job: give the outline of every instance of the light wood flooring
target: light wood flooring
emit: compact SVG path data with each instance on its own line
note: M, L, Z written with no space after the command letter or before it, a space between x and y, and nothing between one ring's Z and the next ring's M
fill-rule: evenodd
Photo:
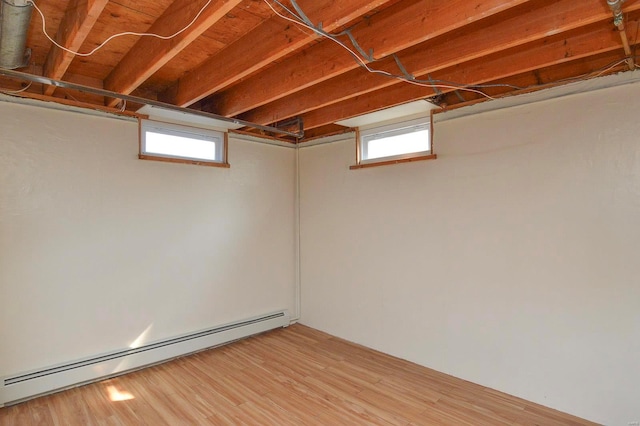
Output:
M293 325L218 348L209 350L112 379L72 389L0 409L0 425L182 425L186 424L293 425L585 425L593 423L419 366L345 341L301 325Z

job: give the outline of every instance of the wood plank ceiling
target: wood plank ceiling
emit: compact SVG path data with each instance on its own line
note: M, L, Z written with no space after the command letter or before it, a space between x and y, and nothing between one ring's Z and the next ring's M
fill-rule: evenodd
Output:
M171 39L132 35L116 37L90 55L80 56L58 48L45 37L41 15L34 10L28 31L27 46L32 52L29 65L19 71L237 118L257 124L279 126L288 121L302 120L305 135L300 141L345 130L337 121L418 99L428 99L441 106L461 104L543 88L558 84L636 68L634 55L637 44L640 0L620 1L629 49L623 49L623 39L607 0L296 0L141 0L34 0L46 19L46 31L64 48L87 54L113 35L125 32L144 32L165 35L181 32ZM51 85L31 84L10 77L0 78L0 90L7 92L21 90L20 95L88 105L95 108L137 110L141 105ZM334 35L330 39L318 32Z

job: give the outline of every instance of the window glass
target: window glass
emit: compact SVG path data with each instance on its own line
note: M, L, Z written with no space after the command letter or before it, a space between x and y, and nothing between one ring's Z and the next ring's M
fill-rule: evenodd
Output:
M202 129L179 125L145 120L141 120L141 132L140 157L147 159L162 159L166 161L170 159L183 160L191 160L195 163L226 163L225 142L225 137L224 133L207 129Z
M373 161L377 161L389 159L406 158L414 156L429 154L431 149L430 145L429 128L428 119L420 119L386 126L367 129L360 132L360 144L361 162Z

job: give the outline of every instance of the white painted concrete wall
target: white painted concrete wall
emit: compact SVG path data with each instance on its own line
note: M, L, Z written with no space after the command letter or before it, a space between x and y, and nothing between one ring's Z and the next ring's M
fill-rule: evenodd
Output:
M138 160L137 123L0 102L0 333L0 377L127 347L146 330L143 341L156 340L278 310L294 308L294 250L295 150L231 139L229 144L231 168L226 169Z
M607 425L625 425L640 418L640 121L638 117L640 85L636 84L501 110L439 123L434 134L438 160L351 171L347 167L354 162L354 140L301 149L302 275L302 323L423 365Z

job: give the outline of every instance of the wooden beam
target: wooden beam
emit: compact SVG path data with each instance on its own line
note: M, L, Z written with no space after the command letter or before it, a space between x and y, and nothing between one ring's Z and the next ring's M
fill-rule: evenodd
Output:
M436 40L418 45L397 54L405 67L416 77L425 79L429 74L445 68L544 38L554 34L564 33L595 22L609 22L612 14L605 5L599 2L577 2L570 0L562 0L547 4L523 14L495 22L472 31L459 33L457 37L441 41ZM359 68L255 109L240 116L245 120L258 123L267 123L296 115L359 95L396 84L403 84L398 80L392 79L375 74L368 73ZM393 57L388 57L372 65L376 68L395 74L400 72ZM640 10L640 4L636 3L632 10ZM267 86L271 86L267 80Z
M118 115L133 117L139 116L135 112L113 108L93 103L85 102L73 99L69 99L61 97L60 98L56 92L56 96L51 96L37 93L25 92L13 94L11 95L15 97L33 99L48 102L54 102L58 104L93 110L106 112Z
M71 0L58 28L58 31L55 37L56 42L68 49L74 51L78 51L109 0ZM71 53L52 45L45 61L43 75L46 77L58 80L62 78L70 65L75 55ZM53 94L55 90L55 86L45 86L44 95L49 96Z
M446 3L429 0L412 0L399 3L374 15L363 26L354 28L353 33L365 50L374 47L374 56L382 56L431 37L461 26L464 22L490 15L530 0L489 0L485 1L453 0ZM166 94L170 97L165 101L184 106L189 105L223 88L274 61L306 45L318 36L302 33L301 29L276 16L263 25L270 30L265 32L263 28L258 28L239 41L223 55L213 58L184 77ZM341 2L325 1L321 6L307 0L302 6L314 23L322 22L324 30L330 32L362 15L379 3L355 0ZM468 13L470 18L460 20L461 12L457 8Z
M475 85L490 81L496 81L540 68L566 63L573 60L619 49L619 40L610 27L608 22L596 29L586 27L581 33L568 37L557 36L533 42L526 46L520 47L462 64L434 73L433 78L456 81L462 84ZM308 112L302 116L306 130L391 106L419 99L435 96L437 92L432 88L403 83L355 97L326 107ZM629 27L636 29L638 22L629 22ZM452 90L442 90L447 92Z
M331 124L316 128L310 130L304 134L304 139L299 142L308 142L316 138L342 134L355 131L353 129L348 127L342 126L335 124Z
M212 0L192 26L174 38L167 40L151 37L141 37L138 41L113 70L105 80L104 85L107 90L125 94L129 94L198 37L239 4L243 0ZM207 0L175 0L153 24L147 32L165 35L170 35L178 31L187 25L204 5ZM111 99L107 101L107 105L114 106L119 100Z
M424 0L408 5L402 2L371 17L365 26L357 26L351 31L363 49L373 48L373 55L379 59L403 49L437 37L445 33L473 23L523 3L522 1L490 1L481 3L473 1L437 2ZM274 68L268 69L238 84L213 98L208 109L227 116L234 116L336 76L358 67L357 63L346 51L331 40L326 40L300 54L287 59ZM380 64L376 62L370 65L377 68ZM394 62L394 73L398 71ZM351 44L345 39L347 45Z
M511 96L529 93L538 90L559 86L565 84L577 75L591 75L591 79L601 73L593 70L608 69L602 75L613 74L627 69L626 61L621 60L620 53L613 50L596 55L583 58L566 63L527 72L489 83L504 83L525 88L518 90L514 90L504 87L486 88L485 92L495 97ZM462 103L452 92L444 94L440 101L444 108L434 112L438 113L486 101L486 97L473 93L467 93L468 100ZM611 66L617 62L616 66Z

